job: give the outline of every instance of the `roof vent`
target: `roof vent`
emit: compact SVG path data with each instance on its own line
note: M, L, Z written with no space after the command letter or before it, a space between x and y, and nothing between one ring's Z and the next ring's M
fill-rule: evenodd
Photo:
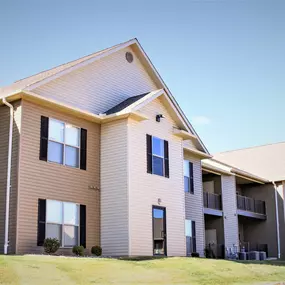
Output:
M126 52L125 57L126 55L126 60L130 63L134 62L133 61L133 54L130 52Z

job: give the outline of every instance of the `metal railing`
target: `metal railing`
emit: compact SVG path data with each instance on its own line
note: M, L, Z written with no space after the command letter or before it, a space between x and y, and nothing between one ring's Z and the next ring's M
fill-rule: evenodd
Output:
M256 200L245 196L237 195L237 208L241 210L247 211L260 214L266 215L266 210L265 201L260 200Z
M222 208L221 195L219 194L211 193L207 192L203 192L204 207L218 210L222 210Z

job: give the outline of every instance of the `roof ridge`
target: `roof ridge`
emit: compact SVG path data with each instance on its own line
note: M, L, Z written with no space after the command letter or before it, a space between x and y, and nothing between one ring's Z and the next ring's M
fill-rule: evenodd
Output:
M278 142L265 144L254 146L242 148L231 150L224 151L215 153L214 155L227 153L232 152L240 151L248 149L252 149L256 148L265 147L267 146L280 144L285 143L285 141L282 141Z
M112 49L118 46L134 40L137 38L133 38L129 40L112 46L97 51L81 57L64 63L58 65L47 69L29 76L22 78L18 80L14 81L14 83L18 83L22 81L23 80L27 79L31 77L39 75L52 70L56 68L63 67L65 66L63 65L68 65L73 63L73 61L76 65L76 62L82 60L84 61L84 58L87 58L97 54L98 53L102 53L107 50ZM71 64L70 68L72 66Z

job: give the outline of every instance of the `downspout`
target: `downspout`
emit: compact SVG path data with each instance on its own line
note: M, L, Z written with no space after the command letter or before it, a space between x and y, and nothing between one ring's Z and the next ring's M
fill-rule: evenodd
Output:
M279 222L279 218L278 203L277 186L275 183L276 182L272 182L274 186L275 190L275 200L276 216L276 226L277 230L276 228L277 236L277 248L278 254L278 258L279 260L281 256L280 251L280 239Z
M11 171L12 151L13 130L13 124L14 110L12 105L6 101L6 98L3 98L2 100L4 104L10 108L10 123L9 132L8 153L8 162L7 173L6 194L6 203L5 224L5 231L4 250L4 254L8 254L9 238L9 216L10 200L11 180Z

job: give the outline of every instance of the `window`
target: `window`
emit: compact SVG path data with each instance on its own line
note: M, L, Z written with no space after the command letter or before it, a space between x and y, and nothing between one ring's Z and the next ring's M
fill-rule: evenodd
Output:
M185 227L186 245L187 255L189 255L193 252L196 252L196 228L195 221L185 219Z
M79 161L80 139L80 129L71 125L54 119L49 119L48 140L48 161L69 166L71 167L78 168L79 166Z
M194 194L194 184L193 167L193 163L187 160L184 160L184 191L189 193Z
M169 152L168 141L160 139L156 137L147 134L146 136L147 150L147 173L155 174L160 176L164 176L168 178L169 178Z
M72 247L79 244L79 205L73 203L67 202L63 202L52 200L47 200L46 209L46 238L57 238L60 242L62 247Z
M152 137L152 160L153 170L153 174L158 174L156 175L164 176L164 141L158 138L154 137Z

